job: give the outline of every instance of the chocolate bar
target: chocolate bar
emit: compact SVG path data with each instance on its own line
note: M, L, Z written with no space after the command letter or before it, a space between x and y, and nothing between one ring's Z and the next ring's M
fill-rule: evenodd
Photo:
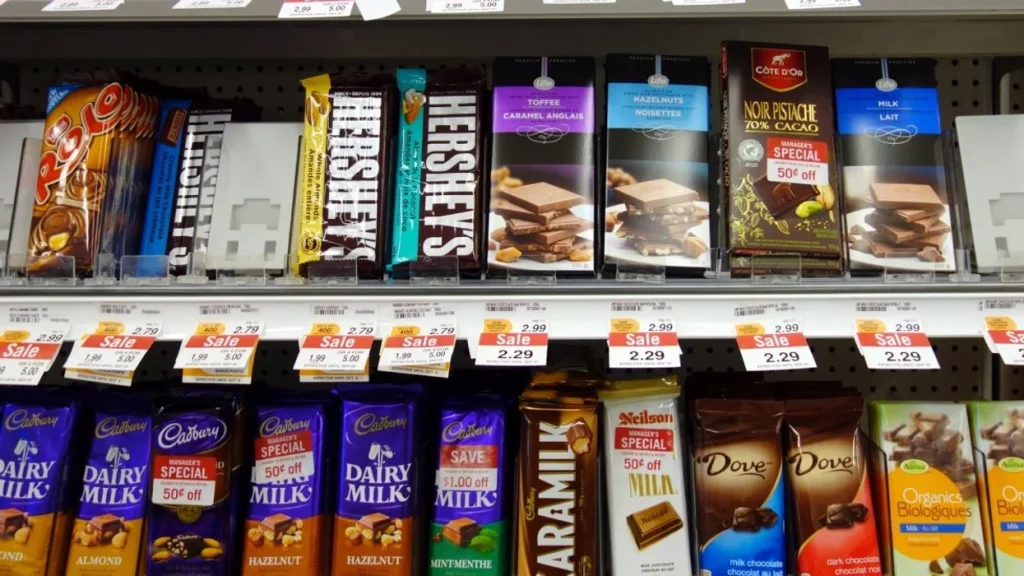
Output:
M620 187L612 189L613 196L627 205L648 213L663 208L684 203L690 204L698 198L699 194L695 191L680 185L670 180L662 178Z
M519 236L553 231L566 230L573 230L578 231L582 230L585 223L582 219L571 214L567 214L551 220L548 224L543 224L527 220L517 219L506 219L506 230L509 235Z
M380 513L374 513L361 517L356 523L356 528L368 530L372 533L372 540L378 543L389 527L395 524L387 515Z
M954 566L960 564L966 564L980 566L985 566L985 554L983 546L977 540L970 538L962 538L953 551L943 557L950 566Z
M586 454L590 452L593 439L593 433L588 426L585 420L581 418L571 424L566 433L567 441L572 451L579 455Z
M566 210L584 203L585 197L545 182L539 182L505 190L499 195L503 198L524 209L536 214Z
M207 546L203 538L195 534L184 534L174 536L165 544L168 551L182 559L198 558Z
M90 519L89 524L94 528L102 535L110 533L112 537L115 533L120 532L124 525L123 521L118 517L108 513Z
M638 549L642 550L654 543L659 541L683 527L683 521L671 503L666 501L629 515L626 519L630 530Z
M762 203L766 206L773 217L777 218L791 211L804 202L812 199L816 196L816 192L811 186L786 182L773 182L769 180L767 174L753 181L753 190Z
M442 532L444 537L460 548L468 547L473 538L481 532L482 527L472 519L466 517L452 520L445 525Z
M14 508L0 509L0 526L2 526L3 533L10 533L28 524L28 514Z
M868 516L869 512L868 508L863 504L857 503L840 503L828 505L825 515L818 520L818 525L827 529L840 529L853 527L857 523L865 522Z
M509 201L498 198L493 203L493 212L507 219L525 220L535 222L546 226L556 219L570 213L568 209L551 211L551 212L536 213L515 204Z
M877 208L894 209L939 210L944 204L932 186L920 184L882 183L875 183L870 186L874 204Z
M260 528L266 531L272 532L274 536L273 540L277 541L281 539L289 529L295 525L295 521L288 515L278 513L263 519L260 524Z

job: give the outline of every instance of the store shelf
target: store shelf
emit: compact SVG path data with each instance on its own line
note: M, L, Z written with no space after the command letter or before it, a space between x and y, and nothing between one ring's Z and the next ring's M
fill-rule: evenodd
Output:
M612 302L664 301L671 304L680 339L733 339L736 307L787 302L797 310L791 315L802 319L805 334L811 338L852 338L855 319L872 315L857 312L858 303L908 303L915 311L902 313L921 320L928 335L933 338L980 337L986 300L1015 300L1024 311L1024 286L994 283L954 284L900 284L809 282L799 285L758 285L736 282L670 282L664 285L581 282L562 282L555 286L511 286L498 280L453 287L389 286L372 283L349 288L208 286L153 288L8 289L0 300L0 312L11 307L46 307L51 317L65 318L74 323L68 339L93 330L101 318L100 304L134 304L161 311L163 326L162 340L177 340L192 333L200 317L200 305L240 304L252 307L251 317L265 320L264 340L295 340L306 333L314 320L312 304L377 303L381 325L385 324L386 307L399 302L444 302L457 309L459 338L476 339L486 315L484 306L489 302L525 301L544 305L552 340L602 340L607 337Z
M675 6L661 0L626 0L605 4L544 4L542 0L506 0L504 12L494 13L456 15L427 13L427 0L399 0L402 10L392 18L406 20L467 18L506 19L549 19L590 17L643 18L754 18L793 16L813 18L843 16L872 17L912 16L916 17L943 16L959 17L989 15L1024 14L1024 4L1014 0L977 0L970 2L959 0L861 0L861 7L855 8L816 10L788 10L784 0L748 0L743 4L696 6ZM276 19L281 5L281 0L253 0L246 8L173 10L176 0L129 0L115 10L71 12L41 12L49 0L8 0L0 9L0 21L80 22L91 21L235 21ZM360 20L358 8L349 19Z

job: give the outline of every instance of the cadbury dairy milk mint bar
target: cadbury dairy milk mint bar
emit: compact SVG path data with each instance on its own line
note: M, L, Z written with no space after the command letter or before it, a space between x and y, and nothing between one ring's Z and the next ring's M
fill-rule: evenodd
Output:
M253 469L246 524L246 539L244 545L243 576L283 576L298 572L315 575L320 573L322 542L325 529L322 516L324 480L327 475L323 459L325 406L321 404L302 404L280 407L256 407L257 435L254 448L254 458L271 466L266 475L287 476L284 480L258 483L258 469Z
M152 486L148 538L148 576L225 576L231 572L226 558L229 554L232 482L231 477L236 455L234 449L235 409L228 403L205 398L202 402L184 402L163 407L154 417ZM169 498L181 501L180 487L190 496L201 491L213 504L159 503Z
M78 513L71 536L66 576L134 576L138 570L141 548L144 538L144 519L150 480L151 418L147 415L108 411L96 413L88 459L82 476L83 484Z
M0 430L0 519L3 523L3 530L0 534L0 574L15 576L35 576L62 573L67 529L70 525L70 513L64 506L64 492L70 486L62 485L77 408L73 404L55 405L40 405L9 403L4 408L3 426Z
M506 455L504 449L506 438L506 409L496 398L464 401L447 400L441 411L440 438L434 490L434 507L431 528L429 575L435 576L476 576L508 574L508 550L510 535L508 504L504 496L507 483Z
M416 414L420 388L416 386L377 386L370 389L359 387L342 393L339 481L334 528L333 573L355 576L411 576L414 570L415 525L417 482L416 458L418 449Z

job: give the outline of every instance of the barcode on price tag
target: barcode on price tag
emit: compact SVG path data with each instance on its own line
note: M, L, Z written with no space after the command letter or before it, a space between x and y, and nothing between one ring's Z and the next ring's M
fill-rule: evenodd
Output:
M434 13L472 13L503 12L504 8L504 0L427 0L429 12Z
M10 325L0 333L0 385L37 385L45 372L49 369L59 352L63 341L70 328L69 323L39 323L37 324Z
M315 471L314 465L312 433L309 429L288 433L280 433L257 438L255 442L255 475L254 482L258 484L295 480L313 475Z
M985 329L984 336L992 352L999 354L1005 365L1024 365L1024 329L1020 328L1024 325L1022 317L988 316L985 320Z
M507 318L499 318L485 319L478 343L476 364L482 366L547 366L548 334L549 327L546 319L521 316L511 316Z
M198 325L194 333L183 342L175 362L175 369L228 370L244 370L249 363L263 330L263 320L236 320L221 322L203 322Z
M296 18L336 18L347 17L351 15L354 4L354 0L285 0L280 9L278 17L287 19Z
M611 318L608 340L609 368L678 368L681 364L681 354L674 320L670 317L641 316L628 318Z
M734 328L737 338L737 343L747 371L771 371L816 368L816 364L802 329L799 319L788 317L781 317L777 319L761 319L755 323L736 324Z
M869 369L938 369L939 365L933 349L920 321L916 318L898 317L878 317L869 319L857 319L854 324L856 343Z
M65 368L76 370L91 370L121 372L130 372L135 370L160 333L162 324L158 321L126 324L118 321L101 321L93 332L85 336L72 352L65 363Z
M162 454L154 457L152 503L160 505L181 505L212 506L215 498L216 478L216 468L217 462L215 456L178 456Z

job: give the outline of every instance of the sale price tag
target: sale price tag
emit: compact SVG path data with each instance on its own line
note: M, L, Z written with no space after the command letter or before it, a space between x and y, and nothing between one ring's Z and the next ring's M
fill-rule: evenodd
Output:
M427 0L430 13L473 13L490 12L499 13L504 11L504 0Z
M1008 365L1024 365L1024 330L1020 326L1024 326L1019 317L995 316L987 316L985 320L985 338L994 352L1000 355L1004 363Z
M216 468L217 462L215 456L190 456L156 455L153 464L153 476L152 503L160 505L181 505L212 506L215 498L216 478Z
M42 11L54 12L61 11L91 11L114 10L123 4L124 0L54 0L42 8Z
M278 18L296 19L313 18L334 18L347 17L351 15L354 4L353 0L285 0L279 11Z
M804 334L799 320L795 318L782 318L778 320L763 319L759 322L738 324L734 326L737 337L737 343L747 371L771 371L816 368L816 364Z
M427 364L442 364L450 362L456 341L456 323L454 317L446 320L439 319L411 324L393 326L388 336L384 339L380 353L380 364L388 366L407 366Z
M611 318L608 340L610 368L678 368L681 364L681 352L674 322L669 316L644 316L646 317Z
M161 332L161 321L152 321L137 323L125 323L118 321L101 321L93 333L86 335L74 349L65 363L66 369L130 372L136 369Z
M792 138L770 137L767 140L767 172L769 182L806 184L807 185L829 185L828 144L825 142Z
M298 357L294 366L295 370L316 370L354 372L361 370L367 363L377 330L376 319L371 322L348 323L344 325L332 322L314 323L307 335L302 338Z
M315 473L312 434L309 429L290 433L279 433L255 439L255 475L254 482L258 484L294 480L311 476Z
M262 320L235 320L222 322L200 322L193 335L183 342L176 359L174 369L228 370L245 370L262 333L264 324Z
M62 343L70 328L70 323L47 323L11 325L0 334L0 385L37 385L45 372L49 369L59 352Z
M933 349L920 321L915 318L893 318L855 319L856 343L867 364L868 368L897 370L904 369L939 369L939 365Z
M485 319L483 329L480 335L476 358L476 364L480 366L546 366L549 337L548 321L542 318Z

